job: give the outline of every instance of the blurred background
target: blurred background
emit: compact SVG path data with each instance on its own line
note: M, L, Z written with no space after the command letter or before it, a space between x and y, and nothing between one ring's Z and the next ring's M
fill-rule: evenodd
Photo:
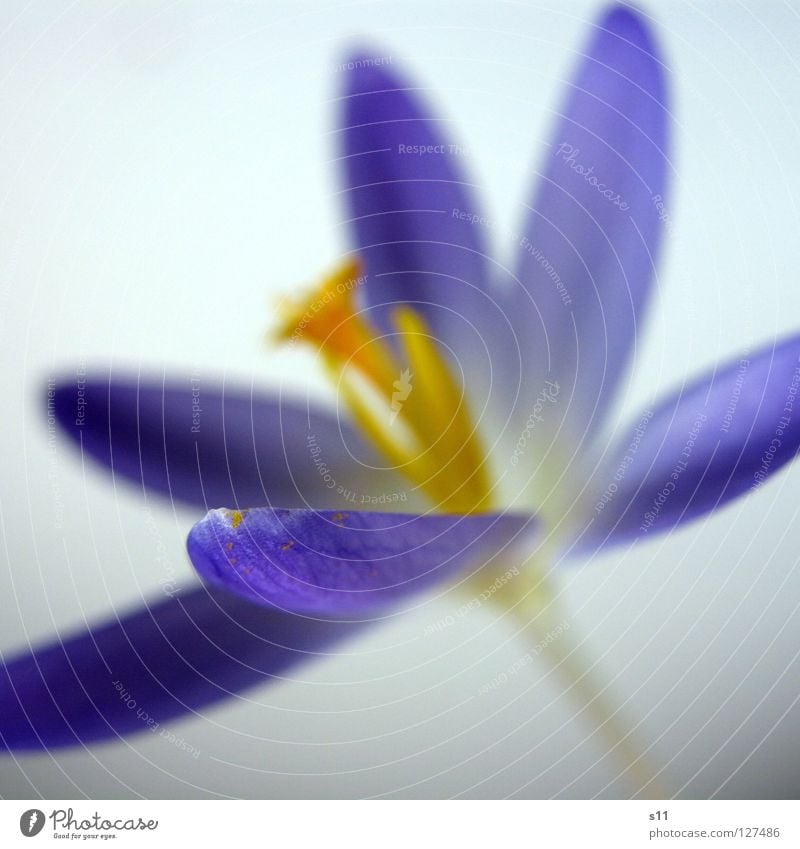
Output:
M567 79L602 5L595 2L271 2L7 2L0 7L0 343L4 368L0 476L0 650L10 652L158 596L166 579L186 587L196 581L183 546L196 512L150 501L87 462L61 437L48 434L43 395L49 376L74 373L83 364L214 377L255 387L305 385L312 396L330 392L301 350L275 353L263 345L276 297L330 267L346 248L332 131L347 49L365 43L411 74L450 120L452 140L465 146L500 253L517 227ZM510 626L482 608L431 634L461 602L439 599L387 620L328 659L295 668L276 685L253 690L168 727L186 747L147 733L88 749L0 759L2 797L627 797L636 790L540 656L488 693L485 686L525 655ZM796 797L800 791L800 572L796 567L800 466L794 465L751 495L696 525L560 574L570 626L670 791L688 797ZM655 301L622 406L630 412L693 372L800 326L799 14L790 1L642 3L656 30L671 74L676 172L668 237Z

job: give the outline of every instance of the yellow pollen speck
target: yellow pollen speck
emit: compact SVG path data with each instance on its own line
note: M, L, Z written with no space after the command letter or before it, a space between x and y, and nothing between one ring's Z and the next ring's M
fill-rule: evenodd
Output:
M347 513L337 512L332 516L332 520L334 523L341 524L347 519L348 515Z
M232 511L230 518L231 518L232 529L236 529L240 526L244 519L244 515L243 511L235 510L237 511Z
M226 544L226 548L230 551L233 547L233 542L229 542Z
M280 546L282 551L286 551L290 549L295 545L295 541L290 541Z

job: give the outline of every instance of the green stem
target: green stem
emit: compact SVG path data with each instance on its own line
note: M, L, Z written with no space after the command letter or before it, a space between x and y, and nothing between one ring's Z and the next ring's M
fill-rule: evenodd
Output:
M631 731L627 729L619 710L607 698L604 691L593 679L591 667L582 656L580 646L567 635L568 628L557 603L557 594L546 577L536 570L532 587L526 583L527 593L519 595L519 588L513 585L519 582L519 578L508 583L494 594L493 598L523 626L522 635L541 648L543 656L548 656L554 668L567 686L567 693L584 705L582 710L604 736L611 751L625 768L625 772L640 787L636 797L652 799L671 798L646 756L637 748ZM531 574L527 563L523 574Z

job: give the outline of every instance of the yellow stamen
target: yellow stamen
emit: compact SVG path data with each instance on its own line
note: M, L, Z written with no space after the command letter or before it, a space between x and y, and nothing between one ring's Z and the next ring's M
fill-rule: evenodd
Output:
M430 496L441 507L450 495L436 465L436 458L421 449L414 433L407 430L401 435L386 426L386 411L369 402L369 398L351 374L337 372L334 366L331 371L335 379L339 379L339 387L348 408L364 434L392 466ZM460 512L454 506L453 512ZM410 443L406 437L411 436Z
M273 334L275 342L292 344L297 341L305 342L324 351L340 362L351 364L379 383L392 379L392 365L387 356L386 343L376 338L371 328L356 310L353 292L364 280L360 264L356 259L348 259L303 300L284 302L279 306L284 316Z
M415 311L407 307L399 307L394 314L395 323L402 334L402 340L412 371L426 378L417 382L418 392L410 398L409 414L419 423L430 446L429 450L446 461L441 473L446 479L462 481L457 500L471 502L473 508L480 508L489 491L487 461L466 403L466 399L424 322Z
M283 317L273 336L276 341L292 344L297 340L315 346L363 432L393 467L425 492L443 512L470 512L490 510L490 489L484 451L460 386L421 316L407 306L396 309L391 318L402 342L396 352L358 309L353 292L364 280L359 262L350 258L305 298L283 307Z

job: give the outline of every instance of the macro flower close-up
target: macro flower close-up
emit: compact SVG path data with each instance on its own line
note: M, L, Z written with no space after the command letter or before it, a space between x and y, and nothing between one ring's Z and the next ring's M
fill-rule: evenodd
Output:
M258 37L277 42L285 21L196 19L183 54L172 54L175 20L152 32L152 67L130 71L122 38L115 54L121 69L88 93L76 66L74 87L86 101L89 148L57 148L47 180L77 169L54 218L35 288L53 328L69 320L68 343L44 339L48 365L26 375L24 453L43 455L17 495L33 528L40 519L30 481L39 481L55 518L23 562L10 552L6 597L23 612L5 627L0 680L0 756L16 770L12 793L30 794L56 766L50 787L97 788L113 774L109 797L146 794L148 780L172 796L342 795L690 797L750 793L771 727L790 737L792 645L798 626L784 544L800 479L789 466L800 448L800 316L778 292L793 279L791 240L758 241L772 226L759 198L748 208L766 229L701 220L714 169L698 158L704 189L693 189L684 162L698 155L681 98L702 97L675 71L689 36L672 29L676 5L656 11L620 4L569 13L506 10L487 38L521 43L474 74L456 55L475 48L473 26L442 23L347 27L329 43L310 31L308 43L340 57L316 82L326 101L302 103L303 82L260 63ZM760 282L711 279L716 262L735 271L743 241L771 277L759 307L750 307ZM103 99L141 73L161 76L142 83L111 125ZM81 294L44 295L51 257ZM267 97L251 139L236 120L256 108L261 73ZM562 73L550 72L550 46L569 23ZM777 753L772 795L800 777ZM531 127L520 92L547 85ZM327 160L311 161L300 137L313 126ZM239 64L215 77L215 65L240 38ZM460 113L438 101L451 88L475 137L460 131ZM330 239L314 230L335 205L338 218ZM536 142L532 175L512 160ZM710 113L731 141L722 96ZM203 66L194 95L185 95L186 70ZM405 37L421 51L415 60L398 57ZM80 182L105 169L84 202ZM26 520L3 515L4 539ZM735 565L761 532L750 567ZM211 175L205 157L216 149L223 164ZM190 342L170 363L172 336ZM747 176L724 169L733 193ZM125 233L141 193L146 211ZM518 29L539 15L545 34ZM59 232L81 226L68 248ZM739 690L758 665L759 682ZM83 268L98 277L78 285Z

